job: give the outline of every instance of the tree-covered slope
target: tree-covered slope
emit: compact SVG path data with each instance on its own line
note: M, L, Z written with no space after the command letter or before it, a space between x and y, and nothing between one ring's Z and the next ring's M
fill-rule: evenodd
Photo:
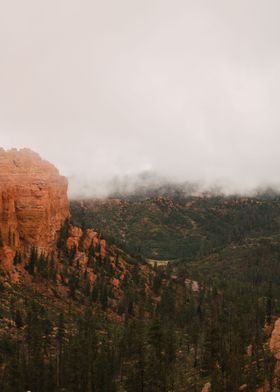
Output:
M176 197L171 199L166 197L138 199L115 199L75 201L71 203L71 212L75 223L88 227L96 227L106 237L111 238L131 253L140 255L147 259L168 260L180 259L190 260L213 252L213 249L218 249L232 242L236 243L250 235L260 235L273 232L278 229L280 218L280 203L278 199L246 198L235 198L213 197L209 198L193 197Z

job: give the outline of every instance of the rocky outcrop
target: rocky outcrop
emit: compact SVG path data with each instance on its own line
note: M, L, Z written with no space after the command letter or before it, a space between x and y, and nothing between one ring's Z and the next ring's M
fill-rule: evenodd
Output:
M36 246L40 252L50 252L55 250L58 233L64 221L69 215L67 192L67 181L65 177L61 176L56 168L51 164L45 160L41 159L39 155L27 149L18 150L14 149L7 151L0 149L0 259L2 253L8 254L8 249L15 251L20 250L23 254L27 254L32 246Z
M269 343L269 347L274 356L276 361L274 373L275 378L273 383L279 386L280 374L280 318L279 318L277 319L276 319ZM275 391L279 391L278 387Z
M205 384L201 392L211 392L211 385L209 382Z
M270 349L273 353L277 361L280 361L280 318L275 321L274 328L272 332L269 344Z
M105 240L101 240L100 241L98 232L95 231L91 229L87 229L84 233L81 228L71 225L69 227L68 238L66 242L66 246L69 252L74 248L78 249L81 242L82 242L82 249L86 251L90 248L92 244L95 248L99 243L100 247L100 253L102 257L104 257L106 253L106 242Z

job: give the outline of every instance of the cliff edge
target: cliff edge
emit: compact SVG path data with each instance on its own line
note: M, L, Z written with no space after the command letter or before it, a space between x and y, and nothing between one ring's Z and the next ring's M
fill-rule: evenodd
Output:
M41 252L52 252L56 247L56 243L59 231L63 223L69 216L69 208L67 194L68 183L66 178L60 175L57 169L51 164L43 159L36 153L28 149L23 149L19 150L15 149L9 150L0 149L0 261L5 262L13 257L16 250L20 250L22 254L28 254L33 245Z

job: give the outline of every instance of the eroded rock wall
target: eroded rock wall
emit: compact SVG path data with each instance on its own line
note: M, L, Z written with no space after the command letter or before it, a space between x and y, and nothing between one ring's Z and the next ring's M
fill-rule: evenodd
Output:
M22 253L27 253L33 245L37 247L39 251L50 252L55 249L58 233L65 219L69 217L69 210L67 194L67 181L65 177L61 176L56 168L51 164L45 160L41 159L39 155L27 149L18 150L14 149L7 151L0 149L0 239L2 248L8 247L14 250L21 250Z

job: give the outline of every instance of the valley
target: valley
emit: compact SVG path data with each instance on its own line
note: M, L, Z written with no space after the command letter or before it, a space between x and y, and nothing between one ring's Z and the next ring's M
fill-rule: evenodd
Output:
M0 216L1 237L0 250L0 388L3 392L21 392L27 390L34 392L92 392L196 392L277 391L279 382L277 329L280 313L280 200L278 196L239 197L170 195L151 197L131 197L68 201L65 181L54 168L31 151L0 153L0 186L2 197Z

